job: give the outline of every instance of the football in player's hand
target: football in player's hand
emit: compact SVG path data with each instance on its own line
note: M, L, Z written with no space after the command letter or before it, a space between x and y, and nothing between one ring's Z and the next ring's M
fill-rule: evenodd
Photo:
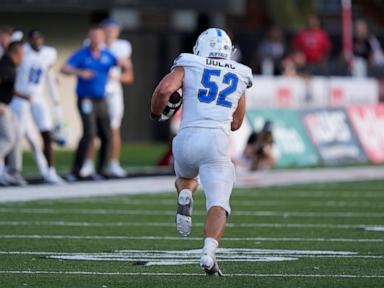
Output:
M176 113L180 108L182 104L182 101L181 90L180 90L173 92L169 99L167 105L164 110L162 114L161 120L164 121L170 119L173 115L177 114Z
M172 104L176 104L180 103L181 99L181 94L177 91L176 91L170 96L169 101L169 103Z

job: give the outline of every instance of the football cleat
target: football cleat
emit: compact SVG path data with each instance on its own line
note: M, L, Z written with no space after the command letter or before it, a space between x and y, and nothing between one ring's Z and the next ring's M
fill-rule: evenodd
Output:
M0 178L2 178L0 182L4 185L21 186L26 186L27 184L26 180L17 172L10 173L6 171L4 171L2 177Z
M49 184L54 184L59 185L65 183L65 182L57 173L55 168L54 167L50 167L44 178L45 182Z
M214 256L212 256L207 253L203 253L200 259L200 267L205 271L207 275L212 276L224 276L224 275L220 269L216 260Z
M91 177L91 176L95 174L95 170L94 161L89 159L86 159L82 167L79 172L79 176L83 178Z
M181 235L185 237L189 235L191 233L192 225L192 216L193 200L192 196L179 196L178 200L178 204L176 218L176 226L177 230Z
M108 176L115 178L123 178L127 176L127 173L121 166L117 161L112 161L109 163L108 170Z

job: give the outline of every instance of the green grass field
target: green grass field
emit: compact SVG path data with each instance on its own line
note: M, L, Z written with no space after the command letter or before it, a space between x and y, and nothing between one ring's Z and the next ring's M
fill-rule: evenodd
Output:
M232 195L233 212L221 246L233 254L218 253L221 268L227 276L220 278L206 277L199 268L196 255L187 251L201 247L204 216L204 196L200 191L195 198L194 228L189 238L179 237L174 226L175 197L173 193L152 195L142 195L0 204L0 287L160 287L306 287L384 287L384 232L366 231L365 227L384 226L384 180L345 184L324 184L235 190ZM161 265L167 260L173 263L183 258L197 263L181 265ZM284 256L292 260L270 261L277 256ZM258 253L267 254L262 261L256 261ZM180 258L174 257L181 251L186 251ZM160 265L145 266L153 261ZM161 254L164 250L177 252ZM80 258L89 260L74 260L70 257ZM234 248L250 249L241 251Z
M150 144L148 143L142 143L140 144L133 144L125 145L122 147L120 160L122 165L127 168L133 167L148 166L154 166L160 158L165 152L167 148L167 144L163 143ZM74 155L74 151L66 150L58 150L55 152L56 160L56 166L57 170L61 173L68 173L71 167L73 160ZM32 153L29 151L25 151L23 155L23 174L29 176L34 176L38 175L37 169L34 161Z

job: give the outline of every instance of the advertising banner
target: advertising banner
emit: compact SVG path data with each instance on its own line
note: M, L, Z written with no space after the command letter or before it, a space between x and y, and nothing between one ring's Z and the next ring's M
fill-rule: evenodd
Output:
M355 105L347 108L348 114L350 118L352 124L356 132L364 150L369 160L373 163L384 163L384 105Z
M301 121L299 113L293 110L269 109L253 109L248 111L247 112L247 118L253 130L260 131L267 120L271 121L273 125L274 148L277 159L277 167L300 166L308 166L315 165L319 162L319 158L306 130Z
M313 109L301 111L302 118L303 122L309 133L313 142L317 149L321 159L322 163L327 164L354 163L360 163L367 162L367 159L357 139L356 135L351 126L347 115L343 109L334 108L332 109Z
M374 79L361 78L341 77L330 77L329 80L329 98L328 98L330 106L344 106L352 104L377 104L379 97L379 88L378 81Z
M254 76L252 88L248 89L246 93L247 101L247 105L249 109L267 108L301 108L324 107L328 106L335 107L345 106L353 104L368 104L373 105L378 103L379 99L379 82L375 79L343 77L313 77L309 78L295 77L276 77Z

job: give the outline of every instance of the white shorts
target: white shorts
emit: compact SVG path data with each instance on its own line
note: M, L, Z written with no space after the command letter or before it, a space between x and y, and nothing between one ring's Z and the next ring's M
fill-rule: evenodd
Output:
M27 132L34 129L33 124L33 118L31 112L31 106L30 102L24 99L14 96L9 106L12 111L16 117L19 129L21 135L25 136Z
M53 122L51 113L46 100L41 97L32 97L31 104L31 110L33 118L40 132L51 131L53 128Z
M219 206L223 208L230 214L231 210L229 202L235 178L235 170L230 158L229 149L229 137L222 129L196 128L183 128L173 140L173 151L175 172L177 177L190 178L195 178L199 176L206 196L206 206L207 210L214 206Z
M106 91L108 107L110 120L110 125L112 129L116 129L120 128L124 112L124 108L123 91L121 84L117 84L108 84L106 88Z

